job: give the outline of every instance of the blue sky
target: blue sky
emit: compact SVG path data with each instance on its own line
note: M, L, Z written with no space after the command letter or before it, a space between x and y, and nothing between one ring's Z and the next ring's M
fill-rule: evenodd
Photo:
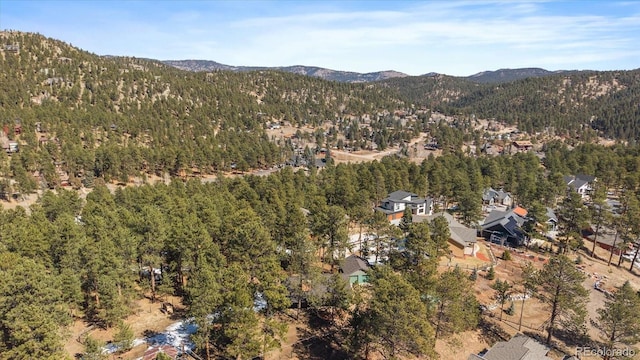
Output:
M550 70L570 69L627 70L640 68L640 1L444 1L167 1L110 1L0 0L0 28L41 33L100 55L123 55L167 60L190 59L211 60L230 65L263 66L312 65L338 70L365 72L396 70L412 75L434 72L460 76L502 68L540 67Z

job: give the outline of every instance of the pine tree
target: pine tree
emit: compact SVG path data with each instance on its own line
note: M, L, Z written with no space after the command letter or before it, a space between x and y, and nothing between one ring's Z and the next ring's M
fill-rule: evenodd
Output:
M581 195L574 191L569 191L567 195L562 202L558 216L560 221L560 232L559 236L561 239L561 254L566 254L571 249L576 249L582 241L581 231L587 222L588 214L587 210L583 204L583 201Z
M550 307L550 317L547 324L547 336L546 343L550 344L554 332L561 320L566 327L579 328L584 324L586 314L585 303L588 293L581 283L585 280L585 276L576 269L572 261L564 255L558 255L549 259L549 260L538 274L537 279L537 283L539 287L538 297Z
M435 328L435 338L440 338L441 336L459 332L475 328L479 320L478 304L472 290L472 284L465 273L458 268L441 273L438 279L435 288L434 301L435 311L432 317Z
M84 347L84 353L82 356L82 360L105 360L108 358L108 354L103 353L103 349L105 344L102 342L89 336L84 339L83 343Z
M502 282L499 278L491 286L496 292L495 296L497 301L501 304L500 313L500 321L502 321L502 315L505 302L506 303L510 296L512 286L506 280Z
M515 305L513 301L510 304L509 308L505 311L507 314L511 316L514 315L515 311Z
M435 358L433 329L427 320L427 308L420 298L420 294L400 275L385 266L378 266L371 274L370 280L371 286L371 298L365 309L357 312L352 320L352 338L361 337L360 341L354 351L365 350L369 348L378 348L385 358L395 358L409 356L419 356L429 358Z
M486 277L489 280L494 280L495 278L495 270L493 266L491 266L488 271Z
M120 321L117 326L117 331L115 335L113 340L115 344L117 344L118 348L120 352L125 352L129 350L133 347L134 335L133 331L130 325Z
M597 310L598 316L596 326L600 331L600 336L605 343L606 349L611 351L621 344L626 345L632 345L640 341L640 323L638 320L640 317L640 298L628 281L616 289L613 298L605 300L605 305L601 308ZM611 357L605 357L606 360Z
M410 229L413 221L412 220L412 215L413 217L410 207L406 207L400 222L399 228L403 231L405 235L410 232Z

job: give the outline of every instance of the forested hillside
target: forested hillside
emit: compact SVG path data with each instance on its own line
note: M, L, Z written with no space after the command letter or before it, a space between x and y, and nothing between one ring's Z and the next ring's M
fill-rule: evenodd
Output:
M163 185L122 188L111 194L105 186L98 186L83 200L73 191L45 192L28 214L21 208L0 211L0 331L0 359L63 359L61 344L65 333L55 330L70 323L74 316L101 326L113 326L137 309L132 308L133 301L144 294L153 298L168 294L181 296L200 329L194 338L199 353L246 358L260 354L266 337L272 347L282 342L279 322L271 316L291 305L290 290L318 308L346 309L354 301L353 320L335 337L353 359L371 347L387 353L408 346L406 354L432 356L434 336L444 336L476 327L477 312L456 312L458 301L475 310L475 297L460 297L471 292L466 275L457 269L436 277L437 257L423 257L434 249L437 230L426 223L407 226L408 250L388 264L396 271L392 274L382 266L371 274L374 293L384 297L368 301L347 295L344 282L330 280L327 297L315 298L312 292L286 286L286 276L296 276L302 284L320 284L321 268L338 264L347 248L354 246L347 241L347 227L365 227L378 235L376 248L383 249L392 239L381 234L395 233L386 219L374 215L371 205L393 190L402 189L460 204L460 216L465 219L478 219L483 187L504 187L536 216L565 192L562 174L584 172L595 174L609 187L620 190L630 215L620 221L636 221L639 210L636 193L640 183L637 149L582 146L570 151L559 143L549 146L543 168L534 154L475 159L458 153L417 164L391 158L379 162L330 166L318 173L293 172L290 167L267 177L249 176L203 184L196 179ZM409 338L383 339L386 331L401 334L418 326L420 331ZM452 305L436 311L429 299L434 296L445 297ZM399 315L391 310L397 301L414 310ZM144 275L150 268L162 269L161 280ZM259 313L251 309L256 297L266 301ZM625 239L637 238L639 229L630 227ZM360 339L363 329L357 321L366 321L368 337ZM402 322L391 321L390 314L404 317ZM455 283L460 293L449 293ZM210 321L212 313L224 314Z
M269 67L249 66L233 66L218 63L214 61L200 60L166 60L162 63L184 70L200 72L207 71L225 70L239 72L264 71L280 71L309 76L316 77L326 80L351 83L370 82L399 77L406 77L406 74L394 71L381 71L369 73L360 73L345 71L340 71L312 66L305 66L301 65L293 66Z
M464 114L486 119L494 118L500 121L516 125L523 132L540 132L551 129L557 133L568 132L579 135L581 129L592 128L599 131L603 137L635 141L640 138L640 109L637 105L640 101L640 70L626 71L595 72L591 71L552 75L538 78L531 78L500 84L478 84L459 78L440 75L428 77L417 77L387 80L383 83L397 90L401 97L413 103L425 106L450 114Z
M338 358L365 359L375 352L386 358L437 358L435 342L478 327L481 320L477 295L494 296L486 286L477 290L478 272L451 266L450 230L444 218L414 223L408 210L397 228L374 206L398 189L433 199L435 211L449 210L458 220L472 227L483 217L483 190L490 187L510 192L514 204L527 209L526 236L543 238L537 226L546 227L548 207L559 210L559 235L552 245L561 253L584 251L581 226L598 221L616 229L620 249L630 249L640 238L640 149L634 142L609 146L546 139L533 150L489 156L480 151L481 144L498 136L477 126L481 117L517 124L520 130L558 132L597 128L606 135L634 141L640 134L638 104L640 71L571 74L487 86L441 75L407 78L369 84L346 84L276 71L192 73L144 59L100 57L34 33L4 32L0 34L0 115L3 149L0 153L0 193L6 197L9 188L23 194L40 190L33 206L0 210L0 359L102 359L102 347L89 337L74 339L85 344L85 354L66 354L63 346L70 323L86 322L100 328L125 328L123 321L140 310L133 305L145 298L153 301L176 295L198 330L190 339L201 358L252 359L284 344L288 317L282 315L290 307L299 316L303 302L317 322L305 324L309 329L322 328L312 336L326 346L319 358ZM311 130L294 136L312 138L317 147L328 145L323 169L284 167L266 176L220 177L206 184L199 177L180 182L177 176L187 172L213 173L233 169L245 170L284 163L290 155L292 143L279 143L267 135L267 127L287 123ZM350 287L338 270L348 253L377 256L375 264L365 274L370 285ZM379 150L393 144L401 150L395 155L356 164L329 161L335 148ZM569 192L562 176L582 173L597 177L591 202L586 205L577 192ZM584 319L548 322L548 340L584 336ZM150 174L172 175L172 182L108 188L107 182ZM559 278L553 267L540 264L542 278L530 280L547 300L553 293L546 280ZM426 132L434 155L418 163L406 154L419 151L412 138ZM603 218L604 199L607 193L615 194L619 215ZM66 173L77 192L59 186L60 173ZM311 347L304 345L290 351L309 359ZM555 257L576 273L572 259ZM349 239L359 231L359 245ZM431 109L445 112L432 117ZM362 241L363 230L372 236ZM574 283L581 289L581 274Z
M398 107L403 103L387 89L363 85L329 82L314 78L281 72L261 72L238 73L228 72L194 73L175 69L157 62L132 58L99 57L57 40L49 39L40 35L16 32L2 32L3 50L0 54L1 87L0 92L0 118L11 139L17 141L20 151L12 156L9 168L3 167L1 173L5 176L12 172L24 192L34 188L26 179L37 170L51 186L56 184L56 171L69 172L72 181L83 181L90 177L105 177L127 180L129 176L145 173L169 173L174 175L195 168L204 174L228 169L234 164L243 169L265 167L284 161L281 149L266 136L264 130L266 123L285 121L295 124L317 125L349 114L355 116Z

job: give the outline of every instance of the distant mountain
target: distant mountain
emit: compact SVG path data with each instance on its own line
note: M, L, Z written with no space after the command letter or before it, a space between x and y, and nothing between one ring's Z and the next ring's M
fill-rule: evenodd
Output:
M478 83L503 83L515 81L527 78L535 77L536 78L571 72L562 70L558 71L550 71L540 68L520 68L518 69L501 69L494 71L485 71L466 77L467 80Z
M319 67L298 65L294 66L280 67L261 67L233 66L219 63L214 61L202 60L167 60L162 62L168 65L184 70L197 72L222 70L226 71L243 72L266 70L274 70L321 78L326 80L351 83L357 83L378 81L393 78L406 77L409 75L399 72L390 70L368 73L362 73L333 70Z

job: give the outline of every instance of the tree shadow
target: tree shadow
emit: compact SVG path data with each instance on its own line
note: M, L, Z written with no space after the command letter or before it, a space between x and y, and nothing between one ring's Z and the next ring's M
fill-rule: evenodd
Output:
M480 330L480 339L484 341L488 344L494 344L499 341L507 341L512 337L496 323L490 321L482 317L481 316L478 326Z
M560 341L569 347L574 347L595 346L599 343L593 340L586 334L561 328L553 331L554 338Z
M349 355L340 345L341 330L333 325L329 318L323 312L307 311L306 314L308 318L307 327L303 328L298 328L300 341L293 345L293 351L298 358L317 360L327 359L328 360L336 360L351 359Z

